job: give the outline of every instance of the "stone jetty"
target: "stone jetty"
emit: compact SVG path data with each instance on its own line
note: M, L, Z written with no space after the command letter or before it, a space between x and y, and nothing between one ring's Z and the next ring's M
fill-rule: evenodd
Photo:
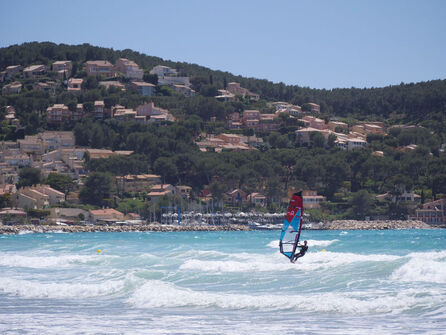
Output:
M245 231L249 230L249 226L239 225L223 225L219 226L207 225L176 225L154 224L124 225L52 225L42 224L34 225L30 224L10 225L0 225L0 234L16 234L28 232L33 233L45 233L62 232L67 233L90 232L167 232L190 231Z
M389 230L412 229L428 229L432 227L425 223L421 221L415 220L384 220L368 221L346 220L336 220L334 221L328 222L320 224L317 229L330 230L384 230L389 229Z
M28 224L6 225L0 224L0 234L17 234L26 232L33 233L43 233L62 232L67 233L90 232L168 232L191 231L246 231L259 229L246 224L236 224L214 225L205 224L189 225L182 225L153 223L151 224L114 225L78 225ZM368 221L346 220L338 220L334 221L307 225L303 229L318 230L388 230L415 229L428 229L433 227L426 224L421 221L411 220L388 220ZM280 225L274 228L274 230L279 230Z

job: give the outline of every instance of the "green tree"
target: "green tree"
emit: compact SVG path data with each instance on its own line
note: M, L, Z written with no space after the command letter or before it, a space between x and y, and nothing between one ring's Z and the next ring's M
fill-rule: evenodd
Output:
M317 148L321 148L325 147L325 139L323 135L319 132L313 132L310 134L310 138L311 146Z
M324 167L324 171L323 178L325 194L327 198L331 200L335 192L343 185L344 181L348 178L350 170L348 165L341 159L337 157L331 157L326 160Z
M371 195L365 190L360 190L352 195L349 201L350 209L351 216L356 219L359 219L363 220L365 216L369 215L372 208L373 200Z
M328 136L327 143L327 147L330 148L334 148L336 145L336 141L337 137L333 134L331 134Z
M209 189L211 193L213 198L217 203L217 204L221 205L224 198L224 195L227 190L226 185L225 185L222 183L216 182L214 182L209 185Z
M202 85L199 92L204 96L209 97L215 97L217 94L218 96L218 89L216 86L212 85Z
M70 175L54 173L50 173L47 178L46 183L51 186L51 187L64 193L65 195L69 193L74 187L74 183L72 178Z
M93 89L98 88L99 84L97 78L94 76L88 76L84 81L81 88L89 90Z
M112 177L109 173L95 172L89 175L86 181L79 194L79 198L83 203L101 206L104 204L104 199L110 198L112 189Z
M165 157L159 157L155 162L153 167L154 167L155 174L156 173L162 176L163 180L163 183L169 182L170 183L174 183L177 179L178 170L173 159Z
M11 207L12 203L11 199L11 195L7 193L0 195L0 208Z
M19 173L19 181L17 184L18 188L22 187L35 185L40 183L41 181L41 170L37 168L22 168Z
M442 194L445 195L446 193L446 174L437 174L439 175L435 175L432 180L432 194L434 197L435 200L438 194Z
M149 72L145 72L143 78L144 81L150 83L155 84L153 85L158 85L158 75L156 74L150 74Z

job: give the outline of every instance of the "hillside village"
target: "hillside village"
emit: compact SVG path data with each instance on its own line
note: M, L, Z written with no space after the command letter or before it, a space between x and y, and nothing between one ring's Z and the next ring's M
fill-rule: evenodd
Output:
M315 182L288 184L294 175L304 178L304 171L299 171L298 156L292 157L288 172L281 172L279 191L273 191L272 179L258 186L246 176L247 184L223 181L226 175L210 175L206 184L169 183L165 178L175 179L161 168L161 173L154 173L156 165L161 166L161 158L143 168L144 173L113 174L108 194L97 202L87 202L80 192L87 187L92 175L109 171L91 171L95 163L123 159L129 161L139 153L150 154L141 149L122 148L115 150L91 138L87 140L81 135L82 127L93 124L106 133L109 129L100 127L157 127L136 129L163 129L192 122L195 118L178 112L177 104L186 105L202 95L203 103L230 108L223 114L207 115L203 128L193 134L193 143L187 144L203 155L250 153L250 155L284 149L326 150L334 154L341 152L364 155L364 160L384 158L398 153L421 154L422 147L415 143L388 143L394 147L391 152L383 143L391 135L397 138L404 130L427 133L423 127L411 124L390 124L382 120L357 120L324 113L317 101L308 101L300 105L291 102L270 100L236 82L224 82L223 88L213 87L211 75L205 84L178 69L160 64L148 69L142 69L135 61L121 57L114 64L106 59L92 59L79 64L70 60L58 59L49 64L16 64L5 67L0 73L3 101L17 102L20 96L44 97L54 103L33 111L39 125L33 134L29 134L23 120L30 120L21 104L1 105L0 180L0 219L4 222L44 221L85 222L121 222L125 220L155 220L160 218L164 207L199 211L257 211L282 210L290 192L299 188L304 190L304 207L313 212L313 220L322 219L351 203L349 187L360 175L350 166L352 178L347 174L336 185L334 190L325 192L331 181L319 176ZM404 208L398 215L436 225L446 224L446 200L436 195L446 193L442 187L428 197L423 189L416 190L412 183L396 183L394 191L384 189L366 200ZM56 189L46 182L67 176L65 188ZM440 160L444 153L444 143L435 154ZM25 182L28 176L38 173L35 181ZM96 92L105 92L106 98L99 100ZM373 177L363 181L372 189ZM424 154L434 157L430 150ZM370 215L366 210L363 218ZM227 187L218 187L219 182Z

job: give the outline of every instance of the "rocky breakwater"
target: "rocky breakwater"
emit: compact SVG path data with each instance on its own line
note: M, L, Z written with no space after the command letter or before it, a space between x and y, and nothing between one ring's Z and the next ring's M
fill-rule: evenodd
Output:
M172 225L150 224L143 224L141 225L62 225L0 225L0 234L6 234L35 233L45 233L62 232L67 233L90 232L168 232L191 231L245 231L250 229L248 227L239 225L224 225L220 226L204 225Z
M327 222L322 225L321 229L334 230L383 230L388 229L392 230L411 229L428 229L432 227L425 223L421 221L413 220L384 220L368 221L346 220L336 220L331 222Z

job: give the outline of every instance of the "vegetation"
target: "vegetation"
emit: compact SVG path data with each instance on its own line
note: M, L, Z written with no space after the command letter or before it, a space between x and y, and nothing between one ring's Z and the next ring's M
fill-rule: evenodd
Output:
M22 187L36 185L40 183L42 178L40 169L36 168L22 168L19 173L19 181L17 185L17 187Z
M408 211L402 203L375 201L375 194L387 193L394 195L414 189L425 198L429 195L434 198L446 193L446 158L441 154L440 145L446 142L446 79L412 84L403 84L381 88L320 90L242 77L192 64L173 62L127 50L118 51L84 44L75 46L45 42L16 45L0 49L0 70L10 65L51 64L54 60L73 60L73 75L85 78L83 92L78 96L68 93L61 85L54 94L32 91L32 81L15 78L6 81L20 80L24 83L23 93L0 97L0 106L13 105L21 126L8 124L4 118L4 112L0 108L0 140L15 140L42 130L56 128L46 125L43 110L55 103L63 103L71 108L80 102L88 110L92 110L94 100L104 100L106 108L117 104L133 108L146 101L154 101L156 105L168 109L180 121L173 123L146 125L134 122L118 122L108 119L95 121L87 118L75 123L67 123L56 129L74 130L77 145L116 150L133 150L133 155L87 160L86 167L91 172L80 191L80 199L85 204L117 207L125 212L136 211L146 214L160 209L151 208L146 199L112 199L114 175L158 173L166 183L190 185L195 196L204 189L209 189L218 205L222 203L224 193L235 188L240 188L249 193L258 192L265 194L269 200L268 207L273 208L292 189L313 189L328 198L321 211L311 211L315 219L383 215L399 217ZM279 100L301 105L305 111L308 101L321 105L321 117L327 119L335 117L352 125L359 120L384 120L388 126L403 123L415 126L410 128L392 127L387 135L369 135L367 149L348 152L336 148L333 137L326 139L320 134L311 135L311 145L302 147L296 143L295 132L300 124L287 116L281 116L279 131L254 134L264 139L264 145L257 150L246 152L201 152L194 142L203 132L218 133L225 131L224 122L227 114L248 109L258 109L262 112L271 112L270 100ZM133 60L145 71L144 80L157 84L159 79L148 72L155 64L170 66L191 77L191 82L198 95L189 99L165 87L159 87L156 97L143 97L129 90L124 91L98 86L98 78L86 77L82 64L87 60L104 59L114 63L120 56ZM261 100L257 102L242 99L236 102L219 102L213 96L230 81L235 81L252 91L260 94ZM31 185L41 181L40 171L24 167L20 172L19 186ZM73 189L74 185L68 178L50 174L46 182L65 193ZM408 144L417 144L416 150L405 152L399 149ZM253 130L242 130L243 135L254 135ZM383 157L372 155L373 151L383 151ZM54 74L50 72L47 79L54 79Z

